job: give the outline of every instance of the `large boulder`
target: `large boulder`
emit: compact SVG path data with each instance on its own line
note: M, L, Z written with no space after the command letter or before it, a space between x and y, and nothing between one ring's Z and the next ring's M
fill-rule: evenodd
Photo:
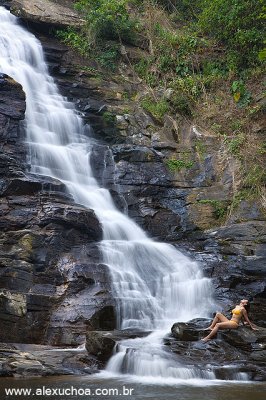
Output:
M178 322L173 325L171 329L172 336L177 339L181 341L196 341L203 337L204 331L206 327L210 325L210 320L208 319L202 318L200 319L198 318L185 323L183 322Z
M4 178L23 176L23 172L26 167L26 148L22 142L24 138L24 132L20 123L25 117L26 103L25 98L25 94L21 85L6 74L0 73L0 140L1 144L0 153L0 191L6 185L6 181ZM19 146L16 144L20 142Z
M238 379L239 374L243 373L247 379L262 380L266 380L266 366L265 359L266 337L266 329L261 327L256 332L245 326L241 326L237 329L230 329L219 331L217 337L205 343L200 340L209 333L203 329L209 325L210 320L206 319L196 319L185 323L176 323L172 326L171 333L164 340L164 344L177 356L177 360L184 365L196 365L203 370L207 368L214 372L216 378L221 379Z
M0 73L0 114L13 119L18 120L24 119L24 115L26 107L25 98L25 94L22 88L22 86L13 79L6 74Z
M89 354L93 355L102 362L106 362L111 356L117 343L123 340L130 339L134 339L139 337L143 337L147 336L150 332L143 332L139 331L129 330L121 331L116 330L112 331L91 331L87 333L86 338L86 348Z
M257 353L262 352L263 356L265 355L266 343L266 329L261 327L256 330L251 330L250 327L240 327L237 329L221 331L221 338L227 342L231 345L237 348L250 352L256 351Z
M30 23L34 23L40 25L45 25L49 27L57 28L61 28L65 29L69 27L77 28L82 26L85 22L78 13L72 8L73 2L67 1L61 4L53 1L47 0L45 2L42 0L34 0L30 1L26 0L11 0L11 11L17 16L25 20Z

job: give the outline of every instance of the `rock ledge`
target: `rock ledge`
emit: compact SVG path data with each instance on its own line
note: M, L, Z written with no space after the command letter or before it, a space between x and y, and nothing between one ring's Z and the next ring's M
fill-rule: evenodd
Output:
M55 4L54 2L47 0L44 3L43 0L34 0L29 2L28 0L13 0L11 3L11 12L17 16L30 22L35 23L49 25L53 27L61 28L74 27L74 28L81 27L85 22L77 12L68 7L59 4Z

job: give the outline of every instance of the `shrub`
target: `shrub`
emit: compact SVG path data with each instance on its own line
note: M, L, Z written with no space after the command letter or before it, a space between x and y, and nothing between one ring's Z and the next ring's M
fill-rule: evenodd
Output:
M178 172L183 169L189 169L193 167L194 163L193 161L189 159L189 155L184 153L182 159L170 159L166 161L166 164L169 169L170 170L174 172L176 171Z
M265 10L263 6L264 0L203 0L203 10L199 17L199 26L204 32L214 37L219 41L228 47L231 53L229 56L231 64L236 68L252 65L258 62L258 52L264 47L263 42L264 21L265 17Z
M141 102L142 107L152 115L160 121L162 121L162 120L164 116L169 110L169 106L168 102L164 99L158 100L156 100L148 96L144 98L143 98Z
M227 145L229 152L234 155L240 157L241 155L241 150L245 142L245 138L244 136L240 134L240 135L232 139L228 139L226 136L224 140Z
M136 22L130 18L127 8L127 0L80 0L75 3L75 8L84 13L88 25L88 29L95 40L99 39L116 40L118 39L127 42L134 42L134 34L136 26Z
M193 103L191 101L184 91L178 91L178 90L174 92L174 93L170 100L170 101L173 111L187 116L189 117L192 116Z
M173 88L180 92L183 92L191 102L193 102L197 101L202 94L204 90L204 86L203 81L201 77L196 75L187 75L189 76L180 77L176 78L172 83Z
M60 30L56 31L56 36L65 43L71 47L79 51L82 55L86 55L89 46L85 36L83 34L76 31L72 28L68 28L67 30Z
M114 72L117 66L117 62L120 56L119 47L118 43L112 42L107 42L105 43L99 44L98 49L97 47L97 52L94 57L98 61L101 66L108 69Z
M233 96L234 100L240 107L244 107L248 105L251 101L252 100L250 92L247 90L243 80L236 80L232 82L231 89Z
M213 214L216 219L220 219L226 216L226 215L228 208L228 203L220 200L212 200L207 199L205 200L199 200L198 203L203 204L210 204L213 208Z

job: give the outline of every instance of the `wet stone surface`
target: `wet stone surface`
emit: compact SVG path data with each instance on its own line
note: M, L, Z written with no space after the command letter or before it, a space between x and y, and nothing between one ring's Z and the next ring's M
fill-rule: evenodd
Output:
M185 365L197 365L202 369L207 368L215 373L216 379L236 379L238 374L244 373L247 379L259 381L264 381L266 378L266 364L265 360L266 336L266 329L261 327L256 331L250 329L249 327L241 326L237 329L228 329L218 332L217 337L205 343L199 340L207 335L209 331L203 331L210 323L210 319L196 319L185 323L177 323L172 326L172 333L164 339L164 344L173 353L177 355L177 361L181 361Z

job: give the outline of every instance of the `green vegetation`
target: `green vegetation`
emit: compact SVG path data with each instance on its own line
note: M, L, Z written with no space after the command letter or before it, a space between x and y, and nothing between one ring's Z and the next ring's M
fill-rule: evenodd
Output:
M123 59L134 78L140 78L145 88L145 95L138 93L137 99L142 107L162 124L166 113L171 115L175 121L192 120L194 124L202 127L221 138L226 148L226 157L230 156L238 159L241 179L237 190L251 190L259 195L261 187L265 185L265 138L259 129L253 127L262 125L260 121L265 110L262 99L266 89L259 83L262 79L266 52L264 39L265 35L265 0L100 0L76 0L75 5L87 23L80 31L71 29L58 33L59 38L89 59L93 59L105 71L115 72L123 53ZM167 160L169 170L176 171L193 166L193 162L182 156L180 160ZM199 141L194 145L200 161L204 160L205 154L204 144ZM140 46L143 51L131 59L126 45ZM103 118L108 123L113 123L112 117L107 115ZM125 100L133 100L132 95L129 99L126 94Z
M124 0L80 0L75 3L75 8L83 14L83 17L86 21L86 25L80 30L69 29L65 31L57 31L57 36L68 45L77 50L84 56L91 57L98 61L99 65L111 71L115 71L120 54L120 42L133 43L135 39L136 25L136 21L130 17L127 7L128 1Z
M78 0L73 4L86 21L86 26L80 31L69 30L58 35L83 54L90 52L97 47L103 53L110 51L102 44L108 41L115 41L119 43L135 43L138 35L146 36L150 40L151 53L149 58L141 60L135 70L146 79L148 84L155 85L158 83L153 79L162 73L171 74L173 78L177 77L181 78L190 77L190 81L183 83L195 93L195 89L191 88L191 79L195 74L211 78L223 76L230 71L241 72L246 68L260 64L265 58L265 47L263 31L265 32L265 7L264 0L200 0L144 0ZM215 59L204 60L203 70L193 58L193 53L203 51L215 45L224 46L225 52Z
M237 191L233 197L231 205L231 210L233 210L237 209L242 201L252 201L252 202L257 199L258 195L254 189L250 188L243 188L238 191Z
M250 92L247 90L243 80L236 80L232 82L231 89L233 96L235 102L241 107L246 107L251 101L252 100Z
M180 159L171 159L167 160L166 164L169 169L170 170L174 172L178 172L183 169L189 169L193 167L194 163L192 160L188 160L186 155L184 155L184 158Z
M234 138L229 138L225 136L224 141L227 145L228 149L230 153L241 158L241 149L245 142L245 138L244 136L240 134Z
M193 21L198 19L197 15L200 13L201 10L202 0L192 0L194 1L188 0L157 0L157 2L163 6L170 12L174 13L175 18L177 19L184 20L184 19Z
M254 189L266 184L266 173L265 168L263 168L259 165L255 163L254 163L245 176L244 181L243 180L244 187Z
M248 66L256 64L258 60L265 60L265 56L266 52L263 32L265 32L265 4L264 0L196 0L157 0L171 15L174 20L184 21L193 23L194 30L198 33L203 33L208 36L213 38L226 47L228 54L227 61L233 69L242 69Z
M221 43L225 45L229 52L228 59L231 67L238 69L242 69L248 66L258 64L259 52L265 46L263 42L264 38L263 31L265 32L265 5L264 0L202 0L202 11L199 16L199 25L204 33L209 34Z
M89 47L88 43L81 34L76 31L72 28L68 28L67 30L58 30L56 33L57 37L65 43L71 47L79 52L80 54L85 55L87 54Z
M210 204L213 208L214 209L213 213L216 219L220 219L226 216L226 214L228 210L228 202L226 205L224 201L216 200L207 199L205 200L199 200L198 203L203 204Z
M259 155L265 155L266 153L266 142L263 142L259 147L257 151Z
M108 125L114 125L115 123L115 115L108 111L105 111L102 115L104 122Z
M83 13L87 22L87 36L91 43L95 43L96 40L120 40L129 43L133 42L136 25L136 21L131 18L127 9L128 1L126 0L80 0L75 3L75 8Z
M160 121L162 121L163 117L169 110L169 105L166 100L162 99L157 101L157 100L151 97L147 96L142 99L141 104L143 108L147 111L153 116Z
M195 148L200 160L203 161L207 152L206 148L203 142L199 140L197 140L195 144Z

